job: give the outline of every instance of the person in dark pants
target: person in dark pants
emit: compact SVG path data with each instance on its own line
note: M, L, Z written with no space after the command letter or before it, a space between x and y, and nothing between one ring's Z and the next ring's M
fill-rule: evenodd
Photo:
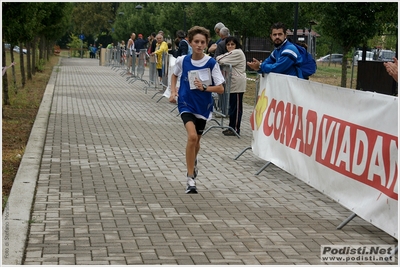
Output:
M142 34L139 34L137 39L135 41L135 47L137 55L138 56L139 56L140 50L145 49L146 47L147 42L148 44L148 40L144 40Z
M232 67L231 85L229 99L229 124L230 128L222 132L226 136L236 136L236 132L240 136L240 129L243 111L243 96L246 89L247 84L246 69L246 58L244 52L241 50L241 46L237 38L232 36L230 36L225 39L225 44L227 53L217 56L216 60L220 64L230 64ZM233 133L232 129L235 131Z

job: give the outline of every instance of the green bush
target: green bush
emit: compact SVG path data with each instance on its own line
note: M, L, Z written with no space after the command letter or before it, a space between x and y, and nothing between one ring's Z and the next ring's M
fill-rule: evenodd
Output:
M72 57L81 57L81 53L80 49L82 48L83 52L83 57L88 49L87 43L85 42L82 43L82 40L78 38L79 37L71 33L70 37L71 41L66 45L72 50Z

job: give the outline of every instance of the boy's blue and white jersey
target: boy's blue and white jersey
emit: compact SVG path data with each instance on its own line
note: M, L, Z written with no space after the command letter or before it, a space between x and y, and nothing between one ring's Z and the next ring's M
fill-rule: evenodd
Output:
M190 55L182 56L177 58L173 73L180 78L180 86L178 92L178 108L180 113L188 112L193 114L197 117L203 119L208 120L212 119L212 115L214 100L211 92L205 92L196 89L192 90L190 88L188 74L190 71L208 68L210 69L212 80L211 86L223 84L225 80L221 72L220 67L216 60L206 55L200 60L192 60Z

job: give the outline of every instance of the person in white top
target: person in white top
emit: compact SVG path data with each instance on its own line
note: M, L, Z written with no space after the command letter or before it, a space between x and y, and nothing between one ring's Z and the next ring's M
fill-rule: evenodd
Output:
M130 70L132 66L132 54L135 55L135 51L131 51L134 50L134 42L136 35L135 33L132 33L130 38L127 43L127 49L129 52L129 56L127 70L128 70L127 74L133 74L130 71Z
M173 73L171 79L171 95L169 100L172 104L178 102L178 108L187 133L186 155L187 175L187 184L185 193L197 193L195 178L196 178L198 173L197 166L197 156L200 149L200 142L207 120L212 119L213 103L213 99L212 92L222 94L224 90L223 84L225 81L220 69L219 65L214 58L204 54L204 50L207 46L210 38L209 30L199 26L194 26L188 31L189 43L192 48L192 55L181 56L177 58ZM178 95L177 83L178 77L180 77L179 93Z

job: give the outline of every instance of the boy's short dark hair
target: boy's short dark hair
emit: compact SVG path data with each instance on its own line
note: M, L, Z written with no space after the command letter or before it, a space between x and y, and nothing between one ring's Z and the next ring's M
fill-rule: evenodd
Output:
M193 26L188 32L189 41L190 43L193 39L194 35L199 34L204 35L206 38L206 43L208 44L210 38L210 34L209 30L203 27L199 26Z
M280 22L276 22L278 23L275 23L271 26L270 31L272 34L272 30L275 29L283 29L284 34L286 34L287 30L287 27L285 26L286 25Z

